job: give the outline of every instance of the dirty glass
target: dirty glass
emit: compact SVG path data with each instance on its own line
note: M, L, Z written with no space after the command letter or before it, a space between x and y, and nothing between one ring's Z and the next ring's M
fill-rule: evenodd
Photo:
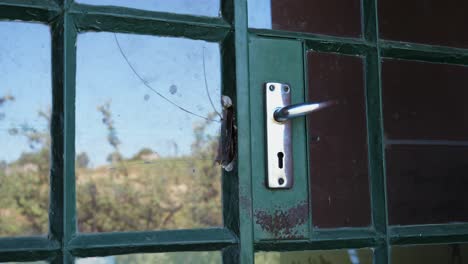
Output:
M126 7L147 10L165 12L187 14L205 16L211 16L215 17L219 16L220 4L220 0L148 0L76 0L76 2L84 4L97 5L110 5Z
M391 263L394 264L462 264L468 263L468 244L450 244L448 245L427 245L405 246L393 246L391 249Z
M48 27L44 25L14 22L0 22L0 157L0 236L37 235L47 233L48 225L50 150L50 120L52 96L51 89L51 71L50 32Z
M372 249L344 249L342 250L328 250L306 251L276 252L259 252L255 254L255 264L372 264L373 258L373 253Z
M364 70L362 57L341 55L328 53L308 52L307 56L308 78L308 102L329 102L333 104L329 107L311 114L307 115L308 131L310 187L312 210L313 225L321 228L369 226L371 222L368 168L365 93Z
M78 264L150 264L182 264L180 263L189 264L222 264L222 258L220 252L176 252L174 253L167 253L145 254L137 254L116 256L102 257L97 257L77 259L76 262Z
M248 0L249 22L249 27L254 28L281 30L310 33L314 33L350 37L361 37L361 0L355 0L341 1L339 0Z
M382 81L385 136L390 140L407 140L468 141L468 123L466 122L468 114L468 105L465 100L468 96L468 66L463 66L420 62L416 61L385 59L382 65Z
M466 34L466 25L468 25L468 1L460 0L447 0L443 1L437 0L411 1L401 0L378 0L379 16L379 21L380 37L391 40L405 41L412 42L450 46L464 48L468 48L468 34Z
M468 109L465 99L468 95L465 88L468 84L468 67L444 64L437 64L412 61L386 59L383 63L382 70L384 125L386 149L386 159L389 223L393 225L422 224L468 221L468 214L466 207L468 200L464 186L468 183L465 176L468 172L468 127L466 120Z
M210 227L222 225L221 198L221 168L215 164L220 131L221 107L220 57L218 44L185 39L105 33L87 33L79 35L77 46L76 131L76 162L78 222L79 230L83 232L96 232Z
M468 146L426 145L386 145L386 152L387 188L388 202L389 224L394 225L426 224L468 221L468 213L467 209L468 199L466 193L468 166Z

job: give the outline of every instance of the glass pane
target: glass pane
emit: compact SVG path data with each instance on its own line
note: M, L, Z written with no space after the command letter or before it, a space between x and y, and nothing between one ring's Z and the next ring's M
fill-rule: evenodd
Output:
M353 37L357 37L361 36L361 0L349 0L345 1L335 0L248 0L249 18L249 27L302 32Z
M51 91L51 72L50 35L49 28L44 25L14 22L0 22L0 96L0 236L35 235L47 233L48 221L49 187L50 152L50 120L52 96Z
M379 20L380 36L386 39L451 46L464 48L468 48L468 34L466 34L466 26L468 23L468 2L460 0L449 0L445 1L435 0L416 1L396 0L379 0Z
M468 212L467 208L468 200L466 193L468 166L468 146L402 145L389 145L386 151L386 158L389 223L393 225L423 224L468 221Z
M444 64L436 64L412 61L385 59L383 63L382 70L384 122L385 138L387 147L386 152L389 223L395 225L439 223L468 220L468 214L465 205L468 201L463 186L466 181L464 176L468 171L468 162L465 157L468 153L468 126L465 121L468 110L465 101L468 93L465 88L468 84L468 67Z
M219 16L220 4L220 0L169 0L171 1L165 0L76 0L76 2L84 4L97 5L110 5L141 9L155 11L165 12L186 14L206 16L211 16L215 17Z
M324 53L309 52L307 56L308 64L308 102L320 102L331 101L336 103L330 107L308 115L308 127L309 157L311 196L313 223L315 227L370 226L370 199L368 173L366 118L364 76L362 58L358 57Z
M348 250L328 250L306 251L276 252L260 252L255 254L255 264L372 264L373 258L373 253L372 249L350 249Z
M468 105L465 100L468 96L468 67L454 65L426 63L414 61L387 59L383 61L382 72L383 94L383 102L385 133L387 139L396 140L437 140L441 141L450 140L468 140L468 123L466 122L468 114Z
M189 264L222 264L222 258L220 252L176 252L174 253L168 253L146 254L138 254L117 256L103 257L97 257L80 259L76 260L76 264L151 264L182 264L180 263Z
M196 228L222 225L221 198L221 168L215 164L220 127L220 57L218 44L184 39L104 33L89 33L78 36L76 111L76 164L79 229L84 232L96 232L161 229Z
M446 264L463 264L468 263L468 245L464 244L452 244L448 245L428 245L406 246L393 246L391 250L391 264Z

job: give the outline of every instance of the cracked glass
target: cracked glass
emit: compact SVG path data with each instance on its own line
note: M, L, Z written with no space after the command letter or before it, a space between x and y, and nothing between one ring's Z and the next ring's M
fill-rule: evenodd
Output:
M77 50L76 127L76 162L78 225L80 232L99 232L174 229L222 226L221 185L221 167L214 163L217 155L221 121L221 101L220 57L218 44L187 39L104 33L79 34Z

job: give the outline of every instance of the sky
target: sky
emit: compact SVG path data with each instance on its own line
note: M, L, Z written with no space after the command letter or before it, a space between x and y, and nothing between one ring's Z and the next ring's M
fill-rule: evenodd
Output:
M148 147L163 156L178 156L190 153L190 147L193 140L193 125L205 121L180 110L161 98L138 79L122 56L112 33L86 33L78 35L77 50L76 103L76 153L86 152L94 166L104 164L107 156L112 150L106 139L107 131L97 107L109 101L118 137L121 142L120 149L125 157L131 157L144 147ZM0 44L0 96L11 95L15 97L15 101L5 103L0 109L5 115L0 122L0 160L12 161L18 158L21 153L31 150L23 137L9 135L9 129L20 127L25 124L40 131L48 129L46 122L38 117L37 112L51 107L51 86L50 33L47 25L13 22L0 22L0 34L3 38ZM203 64L204 56L209 94L213 101L216 111L221 112L220 52L218 43L184 39L136 35L116 34L119 42L131 64L150 86L177 104L201 116L214 112L205 87ZM209 134L215 135L219 134L220 123L212 122L208 130Z
M206 16L219 16L219 12L220 0L137 0L76 0L76 2L93 5L114 5L147 10L188 14ZM248 0L249 18L249 26L253 28L262 28L271 29L272 25L271 20L271 0Z
M88 152L93 162L104 163L106 156L113 150L105 139L107 132L102 120L102 116L97 110L98 106L109 102L116 128L117 135L122 143L120 147L124 156L129 157L146 146L164 156L176 156L190 153L190 147L193 140L193 125L205 121L180 110L160 97L144 84L133 72L121 54L116 43L114 33L86 33L79 36L77 46L76 123L76 152ZM204 81L203 56L205 62L208 91L214 103L217 112L221 112L220 101L221 93L219 44L176 38L116 34L117 38L124 52L132 65L148 84L173 102L201 116L206 116L215 111L210 103ZM209 130L211 135L217 134L221 124L214 121ZM95 155L96 151L102 154Z
M49 29L46 25L9 22L0 22L0 34L1 38L0 45L0 97L10 95L15 97L15 102L7 102L2 106L0 106L0 111L4 116L0 121L0 160L5 160L9 161L17 159L23 151L29 150L26 140L18 136L11 136L8 131L13 128L18 128L25 123L38 130L43 131L48 129L47 122L38 117L38 110L47 110L51 105L51 92L50 33Z
M186 39L123 34L101 33L83 33L78 36L77 50L76 101L76 153L86 152L90 158L91 165L98 166L106 163L106 157L112 150L106 139L107 131L102 121L102 116L96 109L109 101L115 124L117 135L122 143L120 149L125 157L130 157L143 148L150 148L164 156L178 156L190 153L190 146L193 140L193 126L203 120L180 110L160 97L146 86L132 71L120 52L114 36L116 36L130 63L150 86L175 103L201 116L206 116L214 111L208 97L213 98L215 111L221 112L219 100L221 95L220 60L219 44ZM11 95L15 97L15 101L5 103L0 110L5 116L0 116L0 161L14 161L24 152L32 151L24 137L11 135L8 130L26 125L40 131L48 131L47 122L38 116L38 110L47 111L51 106L51 44L49 27L41 24L14 22L0 22L0 96ZM90 4L117 5L159 11L184 13L209 16L219 16L219 0L153 0L81 0L77 2ZM271 28L270 0L249 1L249 15L249 26L259 28ZM208 131L212 135L218 135L220 124L212 121ZM114 259L110 258L90 259L89 263L113 263ZM203 58L205 59L206 69L207 89L204 81Z
M77 48L76 102L76 153L87 152L93 166L105 164L107 156L112 150L106 139L107 131L97 107L109 102L115 123L117 135L121 142L120 149L125 157L131 157L143 147L149 147L162 156L177 156L188 154L193 140L193 126L204 120L179 110L152 91L135 75L121 54L112 33L84 33L78 35ZM19 157L21 153L31 151L24 137L11 135L8 130L26 125L40 131L48 130L46 121L38 116L38 110L47 111L51 106L51 44L49 27L45 25L19 22L0 22L0 96L11 95L15 97L15 101L6 103L0 107L0 160L11 162ZM175 103L198 115L205 116L214 111L210 103L205 87L203 65L204 58L209 93L215 105L216 111L221 112L219 100L221 95L220 60L220 52L218 43L176 38L123 34L116 34L117 38L130 63L149 85ZM89 4L116 5L158 11L211 16L219 16L219 0L151 0L81 0L77 2ZM270 12L259 12L271 9L269 0L249 1L250 19L250 27L271 28ZM220 123L211 123L208 134L218 135Z
M271 7L271 0L249 0L248 3L248 23L249 27L254 28L259 28L270 29L272 28Z

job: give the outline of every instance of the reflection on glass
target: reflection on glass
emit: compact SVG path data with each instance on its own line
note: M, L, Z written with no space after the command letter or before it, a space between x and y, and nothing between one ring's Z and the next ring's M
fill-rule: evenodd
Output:
M455 65L428 63L415 61L384 59L382 66L383 102L385 133L387 139L396 140L468 140L468 125L465 120L468 115L468 104L466 104L468 81L468 67Z
M78 37L76 111L76 164L79 228L83 232L192 228L222 225L221 214L221 169L215 163L220 127L220 57L218 44L183 39L104 33L87 33Z
M255 263L258 264L372 264L373 253L371 249L350 249L348 250L328 250L306 251L276 252L260 252L255 254Z
M468 171L468 161L466 157L468 153L468 127L466 123L468 108L466 103L468 80L468 67L453 65L428 63L413 61L384 59L382 68L384 127L387 147L386 151L389 222L396 225L440 223L456 221L468 221L468 212L465 206L468 202L464 187L467 182L465 176Z
M222 258L220 252L176 252L174 253L168 253L146 254L138 254L117 256L103 257L85 258L76 260L76 264L182 264L180 263L189 264L222 264Z
M14 22L0 22L0 96L0 236L35 235L47 233L49 195L50 135L49 129L51 102L51 76L50 33L48 27L43 25Z
M468 212L467 208L468 200L466 193L468 166L468 146L416 145L388 145L386 152L387 186L389 223L393 225L425 224L468 221Z
M351 37L359 37L361 34L361 0L355 0L341 1L339 0L248 0L249 20L249 27L254 28L259 28L291 31L332 35Z
M307 116L308 124L309 157L310 175L310 184L313 225L321 228L370 226L370 199L368 173L367 142L365 96L364 71L362 58L328 53L309 52L307 56L308 70L308 102L335 102L332 106L316 112Z
M413 42L468 48L468 34L466 34L466 25L468 25L468 1L458 0L448 0L444 1L436 0L413 1L399 0L379 0L378 6L379 10L379 20L380 36L386 39Z
M219 16L219 10L220 0L169 0L171 1L163 0L76 0L76 2L84 4L97 5L109 5L120 6L139 9L155 11L176 13L216 17Z
M395 264L461 264L468 263L468 244L451 244L449 245L428 245L406 246L393 246L391 250L391 263Z

